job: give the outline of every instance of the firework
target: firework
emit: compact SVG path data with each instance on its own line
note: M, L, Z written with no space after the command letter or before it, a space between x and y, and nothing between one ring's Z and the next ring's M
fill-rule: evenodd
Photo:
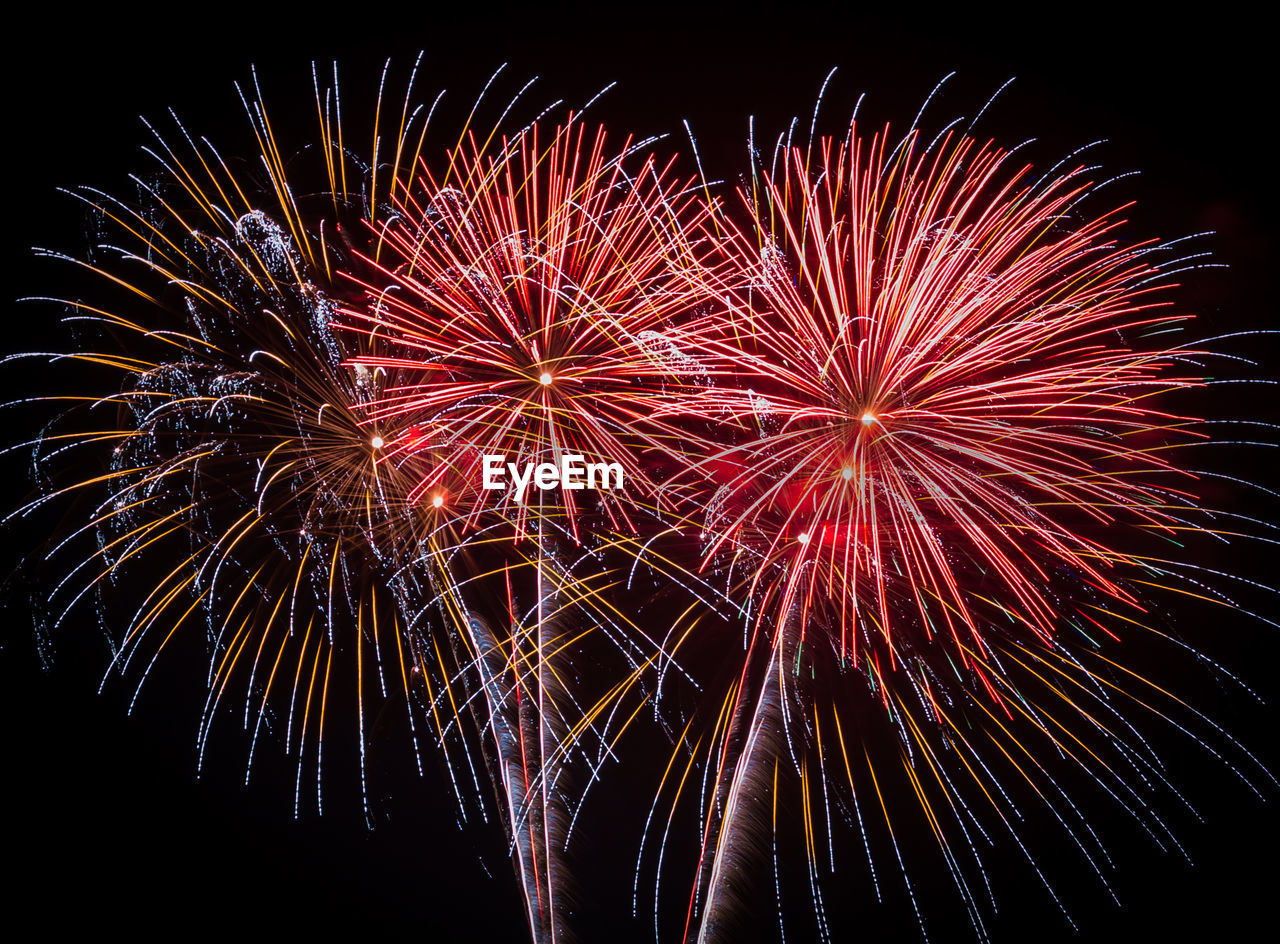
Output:
M509 626L509 634L487 634L474 656L487 680L508 679L504 685L487 685L500 778L510 798L524 797L515 840L521 853L531 923L549 940L558 934L558 853L580 797L566 791L548 759L582 751L587 739L607 752L608 724L596 726L655 661L631 640L648 638L598 588L613 583L601 546L631 547L627 538L608 539L609 531L636 536L640 520L656 513L657 480L692 448L686 427L654 419L673 398L688 399L705 384L684 354L680 318L693 300L688 236L710 212L691 185L631 138L612 146L603 128L590 129L573 116L550 133L537 123L511 139L465 138L437 169L426 160L400 188L391 213L372 227L380 257L362 259L377 275L358 280L367 297L341 311L341 324L381 350L354 358L355 369L398 377L363 412L386 440L378 463L417 478L407 501L435 509L454 546L465 546L467 582L481 589L499 577L506 611L460 603L481 626ZM487 456L501 468L563 467L573 458L615 470L598 491L481 489ZM628 657L622 682L579 681L571 696L558 676L578 640L594 632L609 636ZM566 710L595 689L584 721Z
M582 494L558 489L550 505L511 488L462 503L441 488L441 477L459 465L470 482L481 483L483 455L499 456L513 466L560 465L566 454L616 464L626 492L596 491L606 527L635 531L632 506L655 501L658 478L690 452L687 428L656 420L674 397L687 404L706 385L690 355L679 318L697 296L690 290L688 237L710 212L691 184L629 139L612 148L602 127L593 131L573 119L549 135L537 125L495 147L472 137L451 152L442 172L422 167L413 188L403 187L392 217L378 232L380 281L368 284L366 304L342 310L346 324L378 340L387 352L357 357L356 365L401 376L367 412L373 422L402 431L388 441L387 463L437 448L456 458L427 472L409 497L450 503L463 527L474 527L486 506L514 519L521 533L531 514L562 516L576 543Z
M926 146L917 129L897 140L885 129L866 135L855 121L843 139L780 147L772 170L759 170L738 194L752 224L723 223L720 246L735 263L707 281L707 297L727 299L720 316L700 329L701 350L728 366L716 400L726 414L721 450L702 462L701 570L727 576L726 593L746 610L744 655L701 750L709 775L703 794L701 853L684 936L729 940L760 846L776 842L779 782L798 783L810 893L820 936L829 935L820 875L834 870L833 816L864 832L867 809L880 813L914 905L914 895L896 838L904 812L894 794L913 796L979 935L984 936L982 855L993 821L1027 851L1013 826L1020 815L1005 777L1024 784L1051 811L1090 866L1101 874L1108 855L1057 778L1056 758L1105 792L1154 835L1173 840L1137 785L1169 782L1117 700L1130 699L1156 716L1185 707L1115 661L1109 643L1158 624L1151 600L1164 590L1200 593L1158 542L1206 526L1178 451L1204 434L1164 405L1170 392L1197 387L1190 347L1168 347L1167 334L1187 320L1166 299L1164 274L1182 261L1161 244L1122 239L1120 211L1090 212L1094 184L1083 167L1036 175L1008 152L950 132ZM883 721L898 744L869 750Z
M208 645L207 699L198 734L201 763L212 729L228 716L246 731L248 780L261 734L273 730L296 760L295 816L310 793L321 807L322 761L337 718L352 712L366 816L372 816L365 779L369 711L400 701L413 741L435 740L452 779L462 817L477 804L482 766L469 755L478 745L490 767L537 940L553 933L545 898L552 870L545 848L526 841L542 764L514 766L512 749L551 707L541 656L522 651L523 623L494 633L466 600L464 585L489 565L461 545L444 502L418 501L424 466L454 502L473 488L453 455L399 427L387 430L373 408L401 381L396 367L379 362L380 338L333 330L340 304L357 304L354 278L377 278L382 243L372 222L395 217L426 137L426 111L409 107L413 81L398 115L378 105L370 160L363 161L344 145L336 76L330 89L315 81L318 145L298 161L276 140L262 96L242 97L260 154L248 170L176 124L176 146L156 131L156 173L140 180L136 204L88 189L77 191L115 240L90 261L69 260L99 279L88 300L67 301L74 322L94 329L64 361L94 368L95 392L53 398L65 411L35 444L44 494L15 514L29 515L46 506L68 505L81 524L57 536L43 555L64 565L52 598L56 624L79 606L130 617L122 630L113 617L103 617L115 653L110 672L131 673L141 686L170 650L192 636ZM404 461L384 461L408 442L415 447ZM378 126L396 129L389 147Z
M123 631L114 633L112 670L127 671L140 664L138 688L176 636L204 632L210 644L209 695L199 734L201 754L220 710L236 713L251 732L247 778L259 732L277 724L298 761L298 804L305 764L314 766L318 786L326 704L353 703L362 722L368 680L357 666L394 660L405 679L413 657L401 648L385 587L379 603L378 556L401 539L395 509L397 490L376 467L369 436L351 410L374 393L377 379L345 367L342 343L327 327L335 305L330 274L349 252L334 234L366 211L355 195L336 190L315 209L295 194L296 168L288 175L261 96L244 102L260 151L260 165L238 173L211 144L174 125L175 144L154 127L156 172L138 179L140 199L132 203L86 187L76 191L112 234L91 261L69 260L101 279L94 300L69 301L72 323L91 330L68 362L98 369L99 393L59 398L73 407L40 438L36 462L50 477L50 486L32 507L81 497L85 524L50 548L46 556L72 561L51 598L61 619L79 603L133 614ZM316 177L363 173L329 135L326 106L317 83L325 161ZM357 678L339 682L333 667L349 662Z

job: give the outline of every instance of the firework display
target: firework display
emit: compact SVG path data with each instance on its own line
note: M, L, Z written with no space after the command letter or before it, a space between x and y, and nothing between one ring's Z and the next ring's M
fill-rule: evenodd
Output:
M96 231L93 251L61 259L75 288L51 292L75 338L66 353L13 356L51 366L54 395L20 399L44 424L27 443L37 491L8 521L55 521L21 568L52 628L92 615L112 647L108 670L137 692L157 674L198 664L197 769L218 737L243 749L245 783L273 748L288 758L295 818L324 810L329 780L354 776L370 827L380 791L370 783L374 730L395 727L418 776L444 771L457 820L501 834L534 942L581 940L579 877L596 856L627 863L633 914L657 940L736 941L763 917L777 936L847 940L846 888L860 881L879 900L901 892L912 928L932 940L936 902L957 903L965 937L988 940L1000 897L988 863L1016 859L1071 922L1044 847L1110 885L1116 869L1091 812L1106 807L1161 845L1179 848L1165 805L1186 802L1161 753L1171 742L1203 753L1263 797L1277 782L1246 746L1128 653L1158 647L1202 660L1229 686L1238 682L1180 638L1177 600L1259 619L1203 547L1272 526L1213 506L1213 487L1232 479L1208 470L1200 454L1222 440L1203 394L1224 351L1180 304L1175 278L1204 254L1194 242L1136 238L1103 172L1076 154L1046 168L968 130L845 124L755 148L735 185L708 181L697 152L596 121L591 109L535 108L495 77L453 125L419 92L417 63L400 98L384 70L369 129L344 119L337 72L314 69L307 133L275 123L256 81L240 93L252 150L232 153L179 122L156 127L132 197L77 188ZM643 825L620 845L583 835L591 803L606 803L615 768L645 796Z

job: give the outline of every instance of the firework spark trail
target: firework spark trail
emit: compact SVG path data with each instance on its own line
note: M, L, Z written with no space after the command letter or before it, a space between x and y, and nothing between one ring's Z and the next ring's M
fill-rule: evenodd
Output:
M485 755L497 792L504 797L508 841L525 897L526 912L536 939L565 940L571 932L567 908L576 886L563 854L569 847L574 821L601 766L614 756L614 747L652 698L648 680L671 661L659 640L648 640L644 629L618 610L608 591L622 581L612 568L603 566L597 551L565 556L573 541L561 508L544 515L539 508L526 524L525 539L514 542L510 521L489 522L463 542L435 545L431 558L408 563L394 581L411 625L425 619L465 628L450 634L457 674L450 683L461 688L468 677L478 677L481 684L465 688L463 700L447 705L454 719L469 714L490 742ZM573 663L598 656L599 644L583 649L583 643L599 637L605 646L630 654L622 667L585 677ZM619 553L634 568L645 555L630 546ZM434 595L418 581L438 571Z
M821 138L808 148L780 144L772 171L758 171L738 194L752 224L739 228L726 213L712 234L729 260L703 274L705 297L721 306L685 337L718 386L711 396L724 417L720 448L691 468L701 477L702 572L747 575L726 589L750 610L743 666L704 757L712 782L704 792L701 849L684 936L721 940L745 876L742 850L762 840L764 823L739 814L783 756L798 778L817 927L828 934L818 883L820 823L830 832L829 768L848 771L849 801L868 777L898 853L879 760L857 775L834 704L851 685L864 684L901 743L902 768L980 937L984 935L979 901L959 854L983 869L973 835L984 830L977 810L989 808L1025 854L1013 824L1021 815L994 768L1007 765L1054 816L1087 861L1100 870L1106 851L1031 744L1038 737L1156 836L1173 837L1133 784L1154 781L1173 791L1143 739L1114 701L1122 697L1194 738L1173 716L1141 695L1136 673L1116 684L1094 650L1152 623L1151 591L1186 585L1178 564L1147 552L1148 537L1204 529L1191 475L1179 469L1176 449L1204 439L1196 420L1165 411L1160 395L1202 383L1189 369L1200 350L1167 346L1163 335L1185 321L1161 294L1182 261L1166 245L1122 239L1119 211L1091 216L1085 202L1097 188L1080 168L1037 177L998 148L946 131L925 147L916 129L895 144L886 128L865 137L854 122L842 141ZM794 686L750 684L762 664L769 680L783 645ZM944 810L964 841L947 837Z
M475 718L486 760L500 770L493 786L510 836L541 830L537 843L512 858L545 899L561 839L547 819L549 780L543 764L577 720L551 719L545 648L553 643L539 594L535 629L500 641L469 611L457 581L501 557L460 537L452 506L472 500L474 485L457 458L370 413L391 386L406 383L393 365L356 362L358 355L377 360L381 338L332 330L340 302L359 278L378 277L381 220L394 218L413 182L430 114L410 105L413 77L398 117L378 102L369 164L356 158L345 141L336 72L330 89L314 74L321 161L302 168L276 139L261 93L241 95L261 158L253 173L236 172L213 145L177 126L185 151L156 133L156 179L136 178L143 193L138 207L93 190L80 196L126 240L103 263L72 260L124 295L100 304L67 301L75 316L104 326L103 347L63 357L107 370L106 395L54 398L64 406L83 401L39 440L38 466L82 478L50 487L17 515L94 492L84 528L59 539L49 556L84 554L70 565L53 598L64 612L102 596L136 608L111 667L123 673L141 661L139 690L167 647L202 619L210 651L208 694L197 737L202 762L214 720L231 710L247 733L249 774L260 734L278 725L297 761L295 811L302 809L305 768L313 768L319 809L323 751L335 714L354 709L362 794L370 817L366 777L367 709L399 685L415 747L424 734L443 752L464 819L479 785L463 718ZM532 907L529 920L536 941L561 937L551 907ZM450 502L419 501L424 467L447 489ZM506 751L532 733L537 741L516 775ZM440 600L422 623L423 597ZM530 792L542 791L543 803L531 811Z
M783 669L781 663L781 644L784 637L779 633L765 668L760 691L752 701L750 718L740 719L738 709L730 715L737 724L745 720L746 728L739 754L731 764L727 763L732 738L727 737L715 775L717 784L730 779L717 803L724 811L717 817L707 817L700 868L707 864L711 873L706 878L707 899L702 911L707 916L698 932L698 940L713 940L720 931L716 924L716 917L732 910L737 896L730 891L727 874L747 874L751 867L751 858L763 823L746 808L761 805L764 796L777 791L769 789L768 778L776 779L775 744L780 732L771 728L779 722L777 711L782 697ZM698 875L686 917L685 936L689 935L697 904L696 895L703 882ZM715 850L708 851L708 841L713 838L714 833Z

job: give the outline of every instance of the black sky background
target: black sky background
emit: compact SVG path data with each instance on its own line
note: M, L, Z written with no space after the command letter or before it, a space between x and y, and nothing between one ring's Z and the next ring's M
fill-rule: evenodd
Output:
M983 126L1005 144L1036 136L1054 157L1101 137L1110 141L1098 154L1111 171L1140 170L1116 194L1136 199L1135 230L1165 237L1214 228L1213 252L1231 268L1192 276L1180 298L1216 332L1275 326L1275 60L1265 31L1216 5L1191 22L1169 15L1119 17L1110 9L1028 7L1015 14L906 12L896 22L851 11L744 6L723 15L648 7L609 7L395 11L359 4L334 13L304 8L278 15L202 5L135 12L35 9L32 24L12 34L5 68L9 298L49 293L60 269L30 257L29 247L83 248L83 215L53 188L84 184L124 190L126 173L145 165L140 114L160 116L169 105L215 142L246 128L232 85L254 64L277 113L296 100L301 122L311 120L309 63L338 59L351 103L371 95L386 56L404 69L425 48L420 95L445 87L467 102L502 61L514 77L539 76L542 96L579 102L616 79L596 116L640 134L671 132L683 148L681 118L690 122L709 176L732 179L744 163L747 116L775 132L795 113L806 117L827 70L841 67L823 110L830 129L865 90L869 115L905 126L939 78L959 72L930 112L937 118L969 113L1008 78L1017 77ZM52 669L42 670L31 641L31 614L21 599L4 600L0 658L0 772L7 879L0 880L0 921L35 920L47 929L87 935L115 925L145 939L215 933L237 937L415 936L430 941L519 941L525 932L502 846L481 829L460 830L439 768L406 785L393 769L374 774L392 797L379 801L377 829L367 830L357 796L337 778L326 816L293 819L290 771L268 760L245 788L241 755L216 756L204 778L195 778L194 731L204 690L200 679L160 673L128 716L129 683L96 687L109 656L88 620L59 635ZM1204 818L1170 817L1195 866L1153 844L1108 812L1100 824L1118 862L1118 908L1087 874L1059 888L1080 931L1075 933L1016 863L992 869L1002 913L991 925L994 941L1233 940L1273 921L1280 790L1262 804L1218 766L1189 755L1173 758L1178 781ZM1183 687L1274 769L1280 767L1276 633L1238 621L1198 628L1207 647L1271 703L1254 707L1215 688L1187 665ZM583 841L606 865L585 880L580 931L583 941L651 941L650 924L631 920L628 872L638 838L629 809L648 800L647 784L616 776ZM908 910L886 905L837 930L836 940L909 941L920 938ZM8 305L4 350L51 345L57 311L34 305ZM971 940L969 927L945 922L928 927L934 942ZM1256 555L1221 562L1275 577L1274 563ZM0 537L10 564L26 547L21 528ZM1255 415L1276 417L1275 394L1263 392L1247 404ZM1276 483L1264 451L1241 474ZM7 462L13 504L25 493L20 462ZM1280 368L1274 345L1258 345L1273 379ZM1057 836L1047 831L1036 848L1052 857ZM6 397L16 395L12 376L0 378Z

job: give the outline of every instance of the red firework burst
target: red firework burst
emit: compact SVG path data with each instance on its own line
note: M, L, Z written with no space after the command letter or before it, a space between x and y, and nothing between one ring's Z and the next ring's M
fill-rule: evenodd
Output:
M753 236L730 230L724 244L746 284L727 287L734 308L710 346L733 363L742 392L720 396L748 433L717 460L721 490L708 502L709 555L731 549L761 557L753 582L778 615L821 606L838 614L840 655L858 660L859 638L883 640L894 659L893 628L906 622L950 639L963 664L970 646L984 652L982 629L994 600L1006 616L1046 638L1059 620L1061 606L1049 594L1052 571L1064 568L1111 599L1135 602L1113 576L1118 563L1135 563L1104 536L1116 522L1152 528L1177 527L1187 497L1171 491L1175 471L1163 454L1173 438L1184 441L1186 420L1158 409L1155 394L1195 382L1169 371L1187 353L1143 341L1184 320L1158 299L1152 243L1122 243L1115 212L1075 220L1091 187L1080 170L1038 179L995 147L959 137L925 149L914 133L894 149L884 131L866 140L853 127L844 144L822 140L813 166L800 148L790 151L780 175L763 174L762 195L741 194L757 220ZM795 622L802 640L808 619Z
M655 470L667 467L688 437L656 416L673 394L697 388L696 367L680 352L684 344L672 320L696 297L687 274L690 235L710 211L668 163L637 157L632 138L611 151L603 128L590 132L572 119L544 141L536 125L492 151L471 136L449 153L441 173L422 165L413 192L397 200L395 216L380 230L383 285L367 285L368 307L343 311L348 327L378 336L390 354L357 358L356 368L387 371L400 378L369 411L370 421L386 431L383 461L404 463L433 450L452 455L450 464L426 463L410 500L438 495L441 476L451 469L478 486L483 455L503 455L505 463L559 463L561 456L575 453L621 465L627 480L627 504L656 496ZM508 490L493 500L477 489L453 513L470 526L486 504L497 507L523 529L531 507ZM629 512L620 496L598 492L612 526L629 526ZM581 498L564 489L553 502L576 534Z
M851 707L870 692L902 747L902 769L978 927L981 912L949 844L965 827L948 839L937 811L965 809L964 791L973 788L1013 831L987 776L1003 760L1023 754L1031 764L1013 767L1052 811L1052 781L1030 744L1040 743L1099 784L1132 766L1122 753L1125 731L1097 721L1090 693L1117 664L1094 656L1093 636L1149 624L1144 591L1161 586L1188 593L1177 564L1148 549L1147 535L1196 530L1197 508L1173 451L1199 437L1191 419L1166 411L1162 394L1201 383L1180 365L1197 352L1166 341L1186 318L1161 297L1173 267L1162 243L1125 241L1119 209L1094 215L1086 201L1098 188L1081 168L1038 176L998 147L951 134L925 146L915 129L895 145L887 130L862 138L855 123L844 140L818 139L810 149L788 147L739 194L750 224L717 221L718 269L701 275L704 297L721 301L688 341L721 382L709 397L724 417L722 446L677 480L700 479L701 570L719 574L748 616L747 643L704 740L709 782L700 816L701 853L686 913L685 939L731 940L730 920L771 814L776 841L779 770L791 765L798 774L815 915L824 920L816 835L832 769L846 773L850 791L838 801L860 821L858 784L872 788L893 835L884 759L856 748L874 723ZM1149 683L1131 672L1118 686ZM1096 865L1079 835L1073 843Z

